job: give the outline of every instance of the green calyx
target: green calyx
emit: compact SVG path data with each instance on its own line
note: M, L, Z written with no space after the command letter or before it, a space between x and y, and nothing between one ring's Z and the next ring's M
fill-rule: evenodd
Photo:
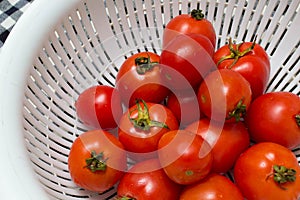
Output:
M246 105L243 104L244 100L244 98L242 98L237 104L234 110L233 110L229 112L227 118L226 116L226 120L228 120L232 118L235 118L236 123L237 122L241 121L241 119L245 117L246 113Z
M252 45L243 51L238 50L243 43L237 44L234 49L234 46L231 38L229 38L229 42L228 46L230 50L230 54L221 58L218 62L217 65L218 65L225 60L232 59L234 59L232 63L228 68L231 69L236 63L239 59L240 58L244 56L250 52L254 49L256 42L255 44L256 36L253 43L252 41Z
M137 200L135 198L124 196L119 196L121 197L116 197L115 200Z
M280 188L285 190L288 188L283 187L283 183L284 184L288 182L295 182L296 178L296 170L295 170L291 168L286 168L285 166L275 165L273 167L273 173L267 176L267 179L272 176L273 176L273 180L278 184Z
M141 99L137 99L136 102L137 108L129 112L129 119L134 126L134 127L145 131L149 131L151 127L158 127L165 128L169 129L169 127L165 124L161 122L156 121L151 119L150 116L148 107L145 101ZM131 116L132 112L136 111L137 109L138 115L136 118L131 118ZM141 107L141 102L144 105L142 106Z
M300 114L297 114L295 117L296 122L299 128L300 126Z
M104 155L103 152L102 152L98 154L94 151L91 152L91 157L86 159L86 166L84 166L93 172L93 173L97 171L105 171L107 166L106 162L108 158L104 159Z
M158 62L151 62L149 54L148 57L137 57L135 60L135 65L137 66L136 69L137 73L141 75L145 74L146 72L152 70L154 66L158 64Z
M202 10L198 9L193 9L190 14L192 15L190 16L196 20L202 20L204 17L204 13L203 15Z
M186 176L190 176L194 175L194 172L192 170L188 170L186 171L185 172Z

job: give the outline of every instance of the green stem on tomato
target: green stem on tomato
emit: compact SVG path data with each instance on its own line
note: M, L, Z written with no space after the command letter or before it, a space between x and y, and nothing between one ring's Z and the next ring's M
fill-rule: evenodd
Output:
M256 35L253 43L252 41L252 45L243 51L240 51L239 49L242 43L236 45L236 48L234 48L233 43L231 38L229 38L229 42L228 46L230 51L230 54L226 56L224 56L218 61L217 65L218 65L225 60L232 59L234 59L230 66L227 68L231 69L236 63L239 59L240 58L244 56L253 50L255 46L256 42L255 43L256 37Z
M115 200L136 200L136 198L124 196L119 196L115 198L113 199Z
M287 168L284 166L278 165L274 165L273 168L273 172L267 176L267 179L272 176L273 176L273 180L278 184L280 188L286 190L286 188L282 185L288 182L295 182L296 178L296 170L292 168Z
M228 120L234 117L236 122L242 121L240 120L245 116L246 112L246 105L243 104L244 98L243 98L240 100L239 101L234 109L235 110L233 110L229 112L227 118L226 116L226 120Z
M145 101L141 99L137 99L136 101L137 109L135 109L129 112L129 119L134 126L136 128L147 131L150 130L151 127L158 127L165 128L169 129L169 127L165 124L161 122L156 121L151 119L150 116L148 107ZM134 111L137 110L138 114L137 118L131 118L131 115L133 111ZM142 102L143 106L142 108L141 104Z
M300 126L300 114L297 114L295 117L296 122L299 128Z
M203 15L202 10L198 9L193 9L191 12L191 17L197 20L202 20L204 17L204 13Z
M153 69L154 66L158 64L158 62L151 62L150 56L148 54L148 57L142 57L144 56L138 57L135 59L135 63L137 67L136 68L137 73L141 75L142 75L149 71Z
M104 159L104 155L103 152L102 152L98 154L94 151L91 152L91 157L86 159L86 164L85 168L87 168L93 172L99 171L103 171L106 170L107 165L106 162L108 158Z
M195 174L194 173L192 170L189 170L185 171L185 173L187 176L191 176Z

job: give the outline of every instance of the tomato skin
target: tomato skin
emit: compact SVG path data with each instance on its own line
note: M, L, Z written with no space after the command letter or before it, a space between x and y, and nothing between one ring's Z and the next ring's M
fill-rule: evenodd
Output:
M206 177L202 180L194 184L186 186L183 190L181 194L179 199L182 200L216 200L242 200L244 199L240 191L234 183L226 177L222 175L214 173L211 173Z
M132 118L138 118L138 110L137 104L133 106L126 111L121 118L120 123L118 130L119 139L122 143L127 151L139 154L132 154L134 160L138 160L146 158L147 159L152 157L156 155L157 146L160 139L162 135L171 130L178 129L179 125L177 120L173 113L166 107L160 104L146 102L149 111L149 115L150 119L158 122L162 122L169 127L167 128L155 126L152 127L148 130L143 130L134 126L134 124L130 121L129 116ZM151 155L149 154L155 151L155 154ZM140 104L144 109L145 105ZM147 155L141 153L143 153L150 153Z
M126 164L127 158L122 144L118 140L117 138L110 133L106 131L100 130L93 130L86 132L82 133L79 137L77 137L73 143L69 154L68 161L69 172L74 183L80 187L91 191L102 192L109 189L120 180L124 173L127 167ZM108 158L106 162L106 169L103 171L99 171L93 172L89 169L87 167L86 159L90 158L93 150L98 154L103 152L104 158Z
M161 70L161 75L165 85L167 85L171 91L176 90L182 90L186 89L197 88L205 76L211 71L217 68L215 64L212 59L214 53L214 49L209 40L205 36L198 34L190 34L188 35L179 35L169 42L169 44L162 50L160 62Z
M254 145L246 150L238 159L235 165L234 170L234 178L237 185L239 187L245 198L249 200L254 200L258 199L271 200L279 199L282 200L296 200L300 198L300 167L296 158L292 151L278 144L269 142L262 142ZM296 170L296 178L294 182L289 182L282 184L281 188L278 183L273 180L273 165L281 165Z
M173 113L176 117L179 122L181 127L184 127L191 123L195 121L198 121L203 115L200 111L199 105L197 101L197 95L194 90L183 90L181 91L176 91L172 93L168 96L166 105Z
M182 187L171 180L169 178L165 173L161 167L158 159L151 159L149 160L143 161L136 164L131 168L129 170L123 177L120 182L117 189L117 193L119 197L129 197L133 199L140 200L151 200L155 199L172 200L178 199Z
M213 26L211 22L208 20L204 18L200 20L195 19L191 14L182 14L175 17L169 21L164 30L163 37L163 47L164 47L175 37L180 34L189 34L193 33L197 34L201 34L208 38L212 45L214 49L216 45L216 34Z
M261 95L265 92L269 80L270 72L270 61L268 56L264 49L258 44L255 44L253 50L238 58L237 62L234 65L234 58L230 59L224 60L218 64L218 63L223 57L231 55L230 43L219 48L214 54L213 58L219 69L230 69L238 72L250 83L252 92L252 98L254 99ZM251 47L253 43L251 42L244 42L239 45L239 48L235 43L232 47L239 50L241 52L245 51L246 49Z
M194 183L202 179L209 174L212 165L213 159L210 145L200 136L185 130L175 130L167 132L163 135L159 141L158 148L158 157L163 168L166 173L170 179L179 184L186 185Z
M300 145L300 127L297 123L295 117L300 114L300 97L290 92L271 92L263 95L254 100L250 106L246 116L246 122L249 129L249 132L252 139L257 142L274 142L282 145L288 148L292 149Z
M160 69L159 65L153 64L153 68L152 68L141 74L137 71L138 65L135 61L138 58L149 58L151 63L157 62L158 64L160 60L160 56L152 52L139 52L127 58L123 63L120 68L116 78L116 87L119 91L120 95L125 106L130 107L134 105L137 98L140 98L148 102L158 103L162 102L167 95L168 95L169 91L167 87L163 85L160 74Z
M100 85L96 85L98 86L93 86L83 91L79 96L75 103L76 113L79 119L82 120L84 124L94 129L100 128L104 130L108 130L117 127L117 124L123 112L120 96L118 91L114 88L110 86Z
M221 173L225 173L232 169L235 162L241 153L245 151L249 147L250 143L250 139L249 134L246 127L243 122L231 123L225 123L225 124L212 121L206 118L205 118L188 125L185 129L201 136L209 143L212 148L213 159L212 172Z
M241 120L239 119L234 119L237 117L239 118L243 116L245 112L248 108L251 102L251 97L252 93L251 91L250 84L239 73L232 70L226 69L222 69L211 72L204 80L201 84L198 90L198 100L201 111L209 118L216 121L224 122L233 122ZM245 108L241 109L241 113L235 111L236 116L229 116L238 106L241 101Z

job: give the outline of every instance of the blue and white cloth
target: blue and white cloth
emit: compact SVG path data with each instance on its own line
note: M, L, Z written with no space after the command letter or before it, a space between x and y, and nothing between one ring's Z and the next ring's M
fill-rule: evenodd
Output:
M0 48L2 47L5 41L13 27L22 14L23 14L33 0L0 0Z

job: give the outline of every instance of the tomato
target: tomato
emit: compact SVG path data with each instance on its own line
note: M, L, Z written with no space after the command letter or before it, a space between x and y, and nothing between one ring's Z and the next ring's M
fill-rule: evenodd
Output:
M239 72L250 84L252 92L252 98L254 99L261 95L265 92L269 80L270 72L270 61L268 55L264 49L260 45L253 42L245 42L238 44L233 44L230 38L229 44L223 46L216 51L213 58L219 69L230 69Z
M158 146L158 157L163 168L166 173L170 179L179 184L186 185L194 183L202 179L209 174L213 162L213 158L210 145L200 136L185 130L175 130L167 132L163 135L159 141Z
M173 113L176 117L179 122L181 127L184 127L189 124L200 119L200 118L203 114L200 111L199 105L197 102L197 95L194 90L183 90L179 91L175 91L168 96L166 105Z
M103 192L109 189L119 181L124 174L127 167L127 162L126 153L124 150L123 145L119 142L117 138L110 133L106 131L100 130L91 130L83 133L76 138L72 145L69 153L68 162L68 166L71 177L75 184L82 188L92 191L99 192Z
M245 125L241 122L233 123L221 123L212 121L206 118L205 118L191 124L184 129L202 136L210 145L212 148L213 159L212 172L221 173L225 173L232 169L235 162L241 153L245 151L249 147L250 143L250 138L247 130Z
M254 100L250 106L246 116L246 122L249 129L249 132L252 139L257 142L274 142L282 145L286 147L291 149L297 147L300 143L300 97L290 92L270 92L263 95Z
M234 168L234 178L244 197L248 200L264 199L265 200L296 200L300 198L300 167L296 158L292 151L278 144L269 142L262 142L254 145L246 150L238 159Z
M118 186L117 191L118 197L115 199L123 200L127 199L146 200L160 199L167 200L173 200L178 199L182 187L171 180L169 178L162 169L158 160L159 159L150 159L136 164L131 168L129 170L124 176L121 180Z
M168 22L164 30L163 35L163 48L175 37L179 34L189 34L191 33L200 34L208 38L214 49L216 45L216 34L213 26L211 22L208 20L204 18L204 15L201 10L193 9L190 14L182 14L175 17Z
M215 173L211 173L204 179L194 184L185 187L182 192L179 199L182 200L242 200L244 199L240 191L234 183L226 177Z
M122 115L123 111L120 96L118 91L114 88L110 86L100 85L96 85L98 86L93 86L83 91L79 96L75 103L76 113L79 119L86 125L96 129L100 128L105 130L110 129L116 128L119 120Z
M171 130L177 129L179 125L177 120L171 111L166 107L160 104L151 103L140 100L126 112L122 116L118 130L119 139L122 143L127 151L133 152L131 155L133 159L137 160L150 158L156 155L156 153L158 142L162 135Z
M212 45L208 39L204 36L199 34L190 34L188 35L179 35L169 42L169 44L163 49L160 57L161 71L161 76L165 84L171 91L176 90L181 90L186 89L197 88L203 79L208 73L216 68L216 66L212 59L214 53L214 49Z
M157 54L150 52L141 52L133 55L127 58L121 66L117 75L116 80L116 87L119 91L123 102L126 106L130 107L134 105L137 98L140 98L148 102L158 103L162 102L169 92L168 88L163 85L160 74L160 68L158 65L160 58Z
M249 84L247 80L241 75L239 73L229 69L221 69L213 72L208 75L201 84L198 91L198 100L201 111L208 117L213 120L219 121L223 122L223 121L227 122L240 121L242 117L243 119L250 104L252 92Z

